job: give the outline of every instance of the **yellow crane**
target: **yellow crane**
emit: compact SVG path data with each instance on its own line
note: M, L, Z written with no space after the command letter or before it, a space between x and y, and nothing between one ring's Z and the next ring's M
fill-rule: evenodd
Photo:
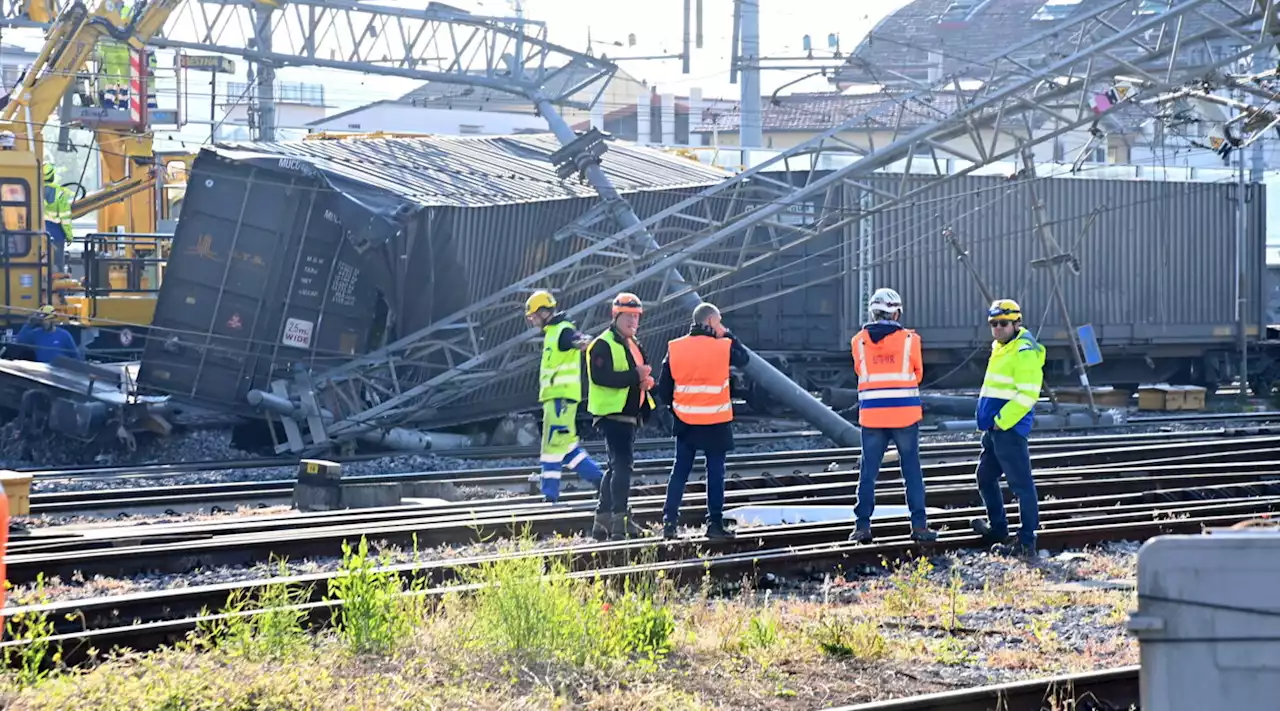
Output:
M145 58L145 43L158 32L182 0L139 0L130 13L119 0L100 0L92 10L81 0L70 1L58 12L53 0L27 0L25 11L32 20L51 22L39 55L0 108L0 129L14 133L14 150L0 150L0 219L6 238L0 264L4 274L4 319L11 328L43 304L51 304L83 325L92 317L106 322L149 324L156 300L153 294L123 293L138 280L129 274L149 271L154 286L159 284L162 255L156 240L129 239L121 261L100 260L82 284L73 279L55 276L49 242L44 230L43 172L44 144L42 129L57 110L100 43L120 43L130 57ZM145 124L145 97L134 92L130 99L142 109L123 111L128 118L121 122L117 114L83 106L74 123L94 129L103 167L104 190L82 199L72 214L99 208L99 227L154 230L156 218L153 188L156 178L151 136ZM141 253L152 262L144 265L137 260ZM133 66L145 68L146 62L132 61Z

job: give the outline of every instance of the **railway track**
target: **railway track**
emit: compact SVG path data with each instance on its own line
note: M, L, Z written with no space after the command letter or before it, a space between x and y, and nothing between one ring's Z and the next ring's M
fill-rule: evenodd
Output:
M1192 435L1125 437L1128 447L1111 437L1037 441L1034 453L1042 499L1041 547L1056 550L1116 540L1141 540L1166 533L1192 533L1280 513L1280 436L1200 437ZM535 497L450 503L427 510L416 506L143 527L13 539L7 559L11 579L18 585L39 575L114 574L262 561L273 555L333 556L344 540L362 537L399 545L453 543L527 527L536 535L581 531L590 524L592 492L569 492L563 505L549 506ZM527 556L574 556L573 574L615 578L660 570L676 581L691 583L708 574L726 581L749 576L811 576L906 556L922 548L909 540L905 516L876 520L877 542L866 546L847 542L853 521L805 523L741 529L737 540L712 545L701 537L668 542L654 538L524 551ZM311 600L301 606L310 625L326 625L337 603L320 599L333 572L283 578L251 580L9 609L8 613L42 612L56 625L50 643L66 665L83 663L89 650L122 647L143 651L174 642L217 616L200 612L221 609L235 591L251 592L269 585L312 586ZM743 455L728 493L727 508L749 504L852 505L857 495L848 470L856 460L834 460L850 450L825 450L817 453L780 453L755 461ZM1077 692L1120 704L1137 692L1130 668L1049 680L1034 680L846 708L853 709L989 709L1003 699L1008 709L1036 708L1048 689L1070 684ZM929 453L958 460L927 463L930 506L948 506L930 517L944 531L930 553L971 548L981 543L967 528L968 519L983 514L972 483L974 445L939 445ZM408 580L423 580L433 587L417 594L437 596L458 587L458 570L498 557L498 553L459 559L404 563L389 568ZM640 485L633 491L635 514L643 524L660 517L662 486ZM901 504L905 497L892 469L887 468L876 491L879 504ZM691 486L684 509L688 524L701 515L701 487ZM435 472L468 481L485 480L475 472ZM20 648L30 641L6 639L0 648ZM411 481L409 473L370 478ZM508 476L486 469L488 477Z
M24 468L15 471L33 476L36 480L63 479L158 478L213 470L288 467L298 466L300 459L296 457L250 458L236 460L209 460L98 467ZM1258 426L1250 429L1272 425L1280 426L1280 411L1252 413L1221 413L1186 415L1165 415L1131 418L1122 426L1148 426L1152 425L1257 422ZM425 454L462 459L484 459L537 457L538 447L513 445L430 451ZM741 445L763 444L807 437L821 437L821 432L810 429L781 432L735 434L735 440ZM637 439L636 451L650 451L671 448L672 438ZM1231 431L1226 428L1178 433L1152 433L1156 436L1179 437L1204 437L1223 436ZM347 464L383 459L405 453L383 452L336 458L340 463ZM1141 438L1150 434L1106 434L1100 435L1070 435L1046 439L1110 439L1118 441L1128 438ZM593 454L604 454L603 441L583 441L583 447ZM920 430L925 433L954 432L925 425ZM932 447L946 447L953 443L928 443L921 446L923 452ZM1116 427L1078 428L1069 431L1111 430Z
M747 574L763 581L770 575L822 577L832 572L904 557L922 548L908 539L909 523L902 517L876 522L881 539L865 546L846 541L852 522L797 524L741 531L738 539L710 547L704 539L669 541L647 539L536 549L516 553L525 556L573 556L573 575L612 578L660 571L677 582L691 584L708 575L731 581ZM174 642L201 623L221 616L198 613L202 609L219 610L234 591L251 592L276 583L311 589L311 600L300 607L313 625L325 625L336 603L322 599L327 581L338 573L328 572L291 577L237 582L10 608L7 614L45 613L56 629L50 640L68 665L82 662L89 648L106 649L116 645L142 651ZM1280 489L1270 495L1219 500L1202 500L1194 490L1190 501L1144 502L1116 505L1115 497L1051 501L1042 513L1041 547L1051 550L1080 547L1115 540L1142 540L1160 534L1199 532L1205 528L1222 527L1280 511ZM387 567L406 579L422 579L433 586L416 594L435 596L457 589L457 571L503 555L492 554L465 558L408 563ZM981 512L977 507L947 511L934 521L947 527L936 544L926 547L932 553L980 546L980 539L967 530L967 519ZM22 647L26 640L7 640L0 649Z
M186 511L210 511L288 505L293 497L293 479L269 481L124 488L61 492L36 492L31 495L31 514L121 516L141 514L175 514ZM1031 445L1033 455L1067 454L1086 464L1093 451L1113 462L1129 456L1150 457L1147 451L1133 452L1133 448L1189 443L1176 456L1193 456L1200 453L1280 448L1280 437L1248 436L1226 429L1207 433L1164 433L1033 439ZM860 453L856 447L831 449L730 455L727 465L730 489L847 479L857 464ZM437 497L440 485L466 486L515 493L533 493L528 477L531 467L502 468L367 475L343 477L350 484L399 484L404 497ZM977 443L937 443L921 445L926 477L942 468L962 464L970 469L979 449ZM636 462L635 482L639 487L663 485L671 466L671 459L643 459ZM899 469L892 463L886 463L884 476L892 478ZM1056 466L1061 461L1036 458L1036 466ZM573 487L577 477L566 473L565 480ZM116 474L106 478L131 478L130 474ZM690 483L698 491L701 482ZM949 467L947 473L961 473Z
M994 711L1038 711L1046 708L1103 711L1126 711L1140 703L1140 669L1137 665L1120 668L1021 681L870 703L829 708L824 711ZM1075 700L1082 700L1093 705L1075 705Z

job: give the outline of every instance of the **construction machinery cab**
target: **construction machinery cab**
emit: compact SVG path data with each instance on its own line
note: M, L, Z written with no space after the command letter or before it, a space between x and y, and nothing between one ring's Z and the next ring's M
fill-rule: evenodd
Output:
M0 150L0 239L0 288L4 289L4 299L0 316L0 325L8 341L32 313L44 305L54 303L53 257L43 225L42 182L42 166L33 153L26 151Z

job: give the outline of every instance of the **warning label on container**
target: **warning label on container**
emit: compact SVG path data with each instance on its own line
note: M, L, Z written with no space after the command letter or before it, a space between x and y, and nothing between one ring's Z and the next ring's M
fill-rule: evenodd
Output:
M288 318L285 325L282 342L285 345L303 348L308 348L311 344L314 325L311 321L293 318Z

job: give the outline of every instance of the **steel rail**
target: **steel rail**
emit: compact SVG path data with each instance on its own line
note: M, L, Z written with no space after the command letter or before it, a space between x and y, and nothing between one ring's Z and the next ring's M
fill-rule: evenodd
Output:
M281 557L339 556L342 544L361 535L394 545L435 547L439 545L476 542L491 536L509 536L524 528L537 536L585 530L594 516L590 503L560 507L535 506L519 511L489 509L405 518L396 510L374 518L318 517L313 527L292 526L279 531L280 522L244 521L245 529L224 529L225 535L210 536L207 532L172 527L155 533L90 543L105 546L79 550L85 543L74 540L47 543L47 548L64 550L33 550L29 541L6 556L8 578L15 584L32 581L39 575L123 575L145 572L178 573L201 567L248 564ZM790 497L779 497L776 492L734 492L727 505L765 493L772 504L851 505L857 501L855 484L794 487ZM1146 492L1163 488L1148 477L1129 477L1108 486L1106 481L1070 482L1068 486L1041 485L1042 495L1064 497L1081 487L1095 495ZM1253 491L1266 491L1268 474L1253 475L1232 473L1208 478L1176 474L1166 480L1182 485L1215 483L1258 486ZM981 500L972 484L962 484L932 493L933 500L946 495L956 506L978 506ZM633 514L638 522L649 523L659 520L664 496L633 498ZM696 523L702 515L697 494L682 509L682 523ZM967 528L967 520L951 520L953 510L933 519ZM895 489L876 499L905 500L905 492ZM842 522L846 534L852 522Z
M362 527L396 522L455 521L461 525L487 516L521 517L559 511L561 506L547 504L538 496L481 501L450 502L435 506L404 505L367 509L345 509L332 511L101 529L52 529L10 539L9 555L38 550L71 550L119 545L121 541L157 543L179 540L202 540L222 536L245 536L286 530L296 532L309 528ZM1123 464L1078 465L1037 471L1039 487L1047 495L1071 496L1081 487L1098 495L1173 488L1186 485L1246 484L1275 478L1280 468L1280 452L1242 450L1225 457L1213 452L1169 458L1176 463L1143 461ZM726 493L728 503L811 504L853 504L856 500L856 483L843 476L825 474L737 481ZM977 501L970 468L944 473L939 471L928 477L930 504L942 506L965 506ZM884 504L905 503L905 492L894 478L887 476L878 481L877 501ZM663 484L633 487L634 500L648 503L661 500L665 493ZM595 495L587 491L566 494L562 505L573 509L589 507ZM705 501L705 487L691 487L685 494L685 510L694 511Z
M484 516L512 516L561 510L561 506L548 504L537 496L475 501L449 502L433 506L406 505L252 517L93 529L38 531L29 536L11 538L8 549L10 555L37 550L67 550L111 546L120 540L187 540L324 527L358 526L384 522L416 520L450 520L471 521ZM1154 465L1145 462L1129 465L1083 466L1040 470L1037 474L1038 487L1049 494L1076 494L1081 487L1095 493L1119 494L1127 492L1155 491L1187 485L1213 486L1266 481L1280 476L1280 455L1267 460L1192 462ZM815 497L828 504L851 502L856 496L856 482L834 477L822 480L808 476L773 480L774 486L751 486L750 482L726 492L729 503L814 503ZM970 505L976 499L970 474L928 477L930 504L940 506ZM903 504L905 495L899 481L886 477L877 482L877 503ZM632 493L636 500L659 500L666 494L664 485L633 486ZM705 487L687 489L684 508L695 509L705 501ZM563 500L565 507L578 508L594 500L594 494L577 492Z
M1011 711L1038 711L1044 708L1077 708L1073 700L1089 698L1093 705L1079 707L1105 711L1126 711L1140 703L1140 666L1134 665L1110 669L1018 681L861 704L828 708L823 711L992 711L996 709ZM1059 700L1053 704L1048 700Z
M268 459L213 460L96 467L40 468L14 469L19 473L31 475L37 481L45 479L86 479L153 478L226 469L247 469L297 466L301 460L297 458ZM1237 427L1185 432L1168 432L1048 437L1037 437L1030 440L1032 446L1058 445L1117 444L1128 442L1178 441L1230 437L1240 431ZM920 444L921 453L961 453L978 449L978 442L935 442ZM821 436L815 429L789 433L763 433L735 435L735 442L781 440L807 436ZM637 449L659 449L675 446L672 438L637 440ZM391 452L334 459L342 464L369 461L397 455ZM729 454L727 460L729 464L756 456L781 456L789 452ZM855 456L860 455L860 447L789 451L827 452ZM582 444L593 453L603 453L603 442L588 441ZM668 467L673 463L671 457L640 461ZM461 458L489 458L480 456L468 457L440 450L431 454ZM523 452L532 458L537 456L537 448L523 448ZM512 467L505 469L527 471L529 467ZM493 458L510 456L500 454Z

